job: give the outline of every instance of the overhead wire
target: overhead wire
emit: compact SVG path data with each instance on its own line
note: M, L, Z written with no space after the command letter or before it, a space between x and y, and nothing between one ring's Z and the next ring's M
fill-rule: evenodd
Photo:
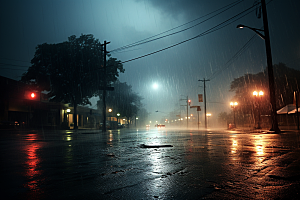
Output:
M27 71L27 70L29 67L30 66L26 66L13 64L1 63L0 61L0 69L12 70ZM26 69L15 69L17 68L16 67L19 68L28 68ZM6 66L13 66L14 68L10 68Z
M220 68L211 75L208 79L212 80L213 79L220 73L224 70L228 69L233 62L246 50L247 50L252 43L253 43L254 39L256 39L256 34L254 34L238 51L235 55L234 55L226 62L222 68Z
M244 1L245 0L241 0L234 2L214 11L210 13L193 20L171 29L155 35L131 44L111 50L110 52L122 51L122 50L133 47L151 42L167 37L183 32L193 28L213 18L230 9L235 6ZM163 34L171 31L176 29L193 22L210 15L219 11L221 11L220 12L198 23L194 25L178 31L162 36L155 38L156 37ZM150 39L153 38L155 39ZM225 8L227 9L224 9ZM222 10L223 9L225 10Z
M254 9L253 8L257 5L255 4L234 16L226 20L211 28L193 37L188 39L172 45L156 51L131 59L122 62L120 63L125 63L139 59L145 57L158 53L163 51L174 47L187 42L195 39L206 35L210 33L212 33L227 26L240 19L251 13ZM232 19L237 18L234 20ZM242 15L243 14L245 15ZM241 15L243 16L240 16ZM234 21L231 21L232 20ZM232 22L229 22L230 21ZM228 22L230 23L227 23Z

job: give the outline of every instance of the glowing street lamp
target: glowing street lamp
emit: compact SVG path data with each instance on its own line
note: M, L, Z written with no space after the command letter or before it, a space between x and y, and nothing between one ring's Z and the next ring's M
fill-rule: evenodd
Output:
M238 25L237 28L241 28L245 27L250 29L257 33L258 35L264 39L267 58L267 67L269 83L270 100L271 108L271 116L272 126L270 130L280 134L280 130L278 126L277 116L276 107L275 86L274 80L274 76L272 60L271 46L270 44L269 29L267 15L266 3L265 0L261 0L261 5L263 20L264 30L257 29L249 27L242 25ZM258 32L259 31L260 31L264 33L264 35Z
M260 120L260 114L261 116L260 111L259 104L257 98L258 97L260 97L260 101L262 101L262 98L264 94L264 92L262 91L256 92L258 91L254 91L253 94L254 97L257 102L258 106L257 105L258 109L258 122L257 129L261 129Z
M209 118L210 116L211 118L211 113L207 113L206 115L207 119L207 124L209 124L208 120Z
M112 111L111 107L110 109L109 107L108 111L110 114ZM111 127L111 114L110 115L110 129Z
M119 121L120 113L117 113L117 120L119 124Z
M236 102L230 102L230 105L233 110L234 118L234 127L236 127L235 118L235 114L236 106L239 104Z

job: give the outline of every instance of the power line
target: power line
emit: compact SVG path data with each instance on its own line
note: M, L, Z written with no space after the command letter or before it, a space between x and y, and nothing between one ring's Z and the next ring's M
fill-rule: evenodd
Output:
M121 62L124 63L125 63L142 58L148 56L155 54L162 51L166 50L184 43L190 41L199 37L201 37L218 30L223 28L229 25L247 15L253 11L253 7L257 5L256 4L248 8L236 15L230 18L215 26L200 34L188 39L175 44L153 52L151 53L146 54L142 56L137 57L126 61ZM229 23L226 22L228 22L237 17L238 18ZM242 16L240 16L241 14ZM245 13L247 14L244 14ZM242 15L243 14L245 15Z
M253 42L256 37L256 34L255 34L243 45L244 46L240 48L237 53L228 60L222 68L220 68L211 75L209 79L213 79L220 73L224 70L228 69L233 62L240 57L240 56L243 52L249 48L249 47Z
M0 57L0 59L3 59L13 61L23 62L30 63L29 61L20 60L14 59L5 58L1 57L3 58Z
M23 71L27 71L27 69L21 69L7 68L0 68L1 69L5 69L14 70Z
M2 63L0 62L1 65L12 66L17 67L21 67L26 68L24 67L28 68L29 66L20 65L12 64Z
M109 52L121 51L125 49L148 43L151 42L167 37L180 33L195 27L217 16L235 6L245 0L241 0L243 1L237 1L223 7L219 9L208 14L193 20L184 24L171 29L161 33L155 35L131 44L112 50ZM194 25L179 31L172 33L156 38L153 37L155 37L163 34L172 30L176 29L185 25L193 22L200 19L212 14L213 13L218 11L221 10L222 10L221 12L218 13L198 23ZM225 9L223 8L225 8L227 9L223 10L221 9ZM152 39L151 40L147 40L150 39ZM153 39L150 38L155 38Z

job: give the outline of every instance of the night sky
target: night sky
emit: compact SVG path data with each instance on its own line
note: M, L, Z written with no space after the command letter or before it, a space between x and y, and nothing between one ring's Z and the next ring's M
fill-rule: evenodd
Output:
M157 51L184 41L188 41L168 49L146 57L124 63L125 73L120 75L119 80L132 85L133 91L141 95L146 109L151 113L150 120L159 120L161 116L171 111L180 109L180 105L187 104L179 99L188 97L192 100L192 105L200 105L204 111L203 103L197 103L197 94L203 94L203 83L199 79L211 79L207 84L207 111L212 113L212 118L216 118L219 112L223 111L230 112L229 102L234 94L229 92L231 81L247 73L257 73L266 69L266 58L264 41L252 31L248 29L236 29L238 23L257 28L263 28L262 18L257 17L255 8L247 11L256 1L252 0L237 1L233 0L150 0L87 0L11 0L1 2L0 11L1 42L0 55L0 75L20 81L22 74L27 70L34 55L36 45L44 43L59 43L67 40L70 35L93 34L101 43L105 40L112 42L106 47L112 56L124 62L137 57ZM267 2L267 8L273 61L273 65L283 61L288 67L300 70L300 0L273 0ZM178 31L182 32L129 48L117 49L161 33L164 33L151 39L173 33ZM156 82L157 88L152 87ZM185 31L180 30L190 28ZM208 30L212 30L203 35Z

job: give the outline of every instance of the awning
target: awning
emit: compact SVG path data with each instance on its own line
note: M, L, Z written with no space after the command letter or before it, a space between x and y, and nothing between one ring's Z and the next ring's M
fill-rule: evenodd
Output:
M296 111L296 106L293 104L290 104L286 105L286 106L282 108L277 111L277 114L286 114L295 113ZM295 110L294 111L294 112L291 111ZM299 109L298 113L300 111Z
M296 108L291 111L287 113L289 114L293 114L296 113ZM300 108L298 106L298 112L300 112Z

